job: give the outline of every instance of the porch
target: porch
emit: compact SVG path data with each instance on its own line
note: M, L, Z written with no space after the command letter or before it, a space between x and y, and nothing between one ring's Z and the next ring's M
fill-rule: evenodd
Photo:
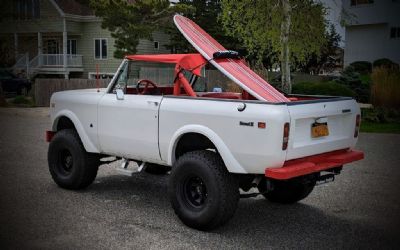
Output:
M83 65L82 60L83 56L75 54L39 54L35 56L31 59L29 59L29 53L18 55L16 63L13 67L15 71L24 72L28 78L30 78L38 74L67 74L70 72L83 72ZM64 64L64 60L66 60L66 64Z
M83 57L81 54L77 54L77 41L79 40L79 36L67 36L66 32L58 33L47 33L37 32L39 33L21 34L14 33L14 43L16 63L13 67L15 72L24 75L28 78L32 78L36 75L41 74L53 74L64 75L65 78L68 78L71 72L83 72Z

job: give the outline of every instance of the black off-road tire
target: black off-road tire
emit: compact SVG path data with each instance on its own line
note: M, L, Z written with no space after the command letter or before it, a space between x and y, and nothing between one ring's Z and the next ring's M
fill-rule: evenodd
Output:
M99 155L88 153L86 152L76 131L71 129L67 129L57 132L50 142L48 153L48 160L49 170L52 177L56 184L63 188L68 189L76 190L85 188L91 184L96 177L99 165Z
M183 223L190 227L201 230L211 230L227 222L234 214L236 210L239 198L239 187L236 178L228 172L220 156L214 152L203 150L205 151L194 151L186 153L177 160L172 169L169 185L169 194L171 203L174 210Z
M171 169L171 167L169 166L165 166L156 164L146 163L145 173L146 172L150 174L157 175L164 175L168 173Z
M302 178L294 178L296 179L284 180L274 180L273 182L274 190L266 192L265 179L258 185L258 189L261 194L267 199L272 202L284 204L292 204L297 202L307 197L311 193L314 188L316 183L315 179L311 179L305 180Z

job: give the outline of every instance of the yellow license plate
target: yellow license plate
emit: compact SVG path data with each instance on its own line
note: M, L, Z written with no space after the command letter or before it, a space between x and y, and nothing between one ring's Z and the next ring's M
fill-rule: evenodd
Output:
M314 138L326 136L330 135L329 134L329 132L327 123L313 123L311 129L311 136Z

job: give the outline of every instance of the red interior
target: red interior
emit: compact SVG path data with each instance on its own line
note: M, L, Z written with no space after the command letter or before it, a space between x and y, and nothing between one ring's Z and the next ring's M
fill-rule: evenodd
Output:
M246 91L242 89L242 93L228 92L219 92L195 93L190 84L182 72L182 69L189 70L195 75L200 76L201 69L207 62L204 57L199 54L164 54L160 55L133 55L125 57L130 60L143 61L166 63L175 63L175 78L173 86L168 87L162 86L155 88L149 85L144 85L148 87L140 88L139 93L135 87L128 87L126 91L127 94L164 95L187 96L197 97L239 100L258 100ZM315 97L285 96L284 99L290 101L297 101L319 99ZM140 81L147 81L149 80L143 79Z
M155 89L150 86L149 88L148 86L148 91L147 95L172 95L173 93L173 87L167 86L160 86ZM126 92L126 94L137 94L137 89L134 87L127 87ZM142 87L141 90L143 89Z
M197 93L196 95L197 97L212 98L222 99L243 100L258 100L243 89L242 93L230 92L215 92ZM147 91L146 95L174 95L174 86L160 86L155 89L150 86ZM309 100L318 99L315 97L305 97L293 96L287 98L291 101L298 101ZM128 87L126 91L127 94L137 94L137 89L133 87ZM181 90L182 96L187 96L184 89L182 87Z
M243 91L243 93L229 92L209 92L198 94L197 93L197 97L215 98L222 99L230 99L253 100L257 100L254 97ZM149 87L147 91L147 95L173 95L174 93L174 87L170 86L160 86L155 89L151 87ZM127 87L126 92L126 94L138 94L136 88L132 87ZM185 92L183 88L182 88L180 92L184 94L179 94L185 96Z

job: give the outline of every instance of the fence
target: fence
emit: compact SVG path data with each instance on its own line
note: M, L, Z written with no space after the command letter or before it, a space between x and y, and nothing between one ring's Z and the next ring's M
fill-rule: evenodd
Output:
M59 91L68 90L79 89L96 88L97 84L95 79L41 79L37 78L35 82L34 90L35 102L36 106L50 106L50 98L52 94ZM111 79L100 79L99 82L100 88L103 88L107 86L110 80Z

